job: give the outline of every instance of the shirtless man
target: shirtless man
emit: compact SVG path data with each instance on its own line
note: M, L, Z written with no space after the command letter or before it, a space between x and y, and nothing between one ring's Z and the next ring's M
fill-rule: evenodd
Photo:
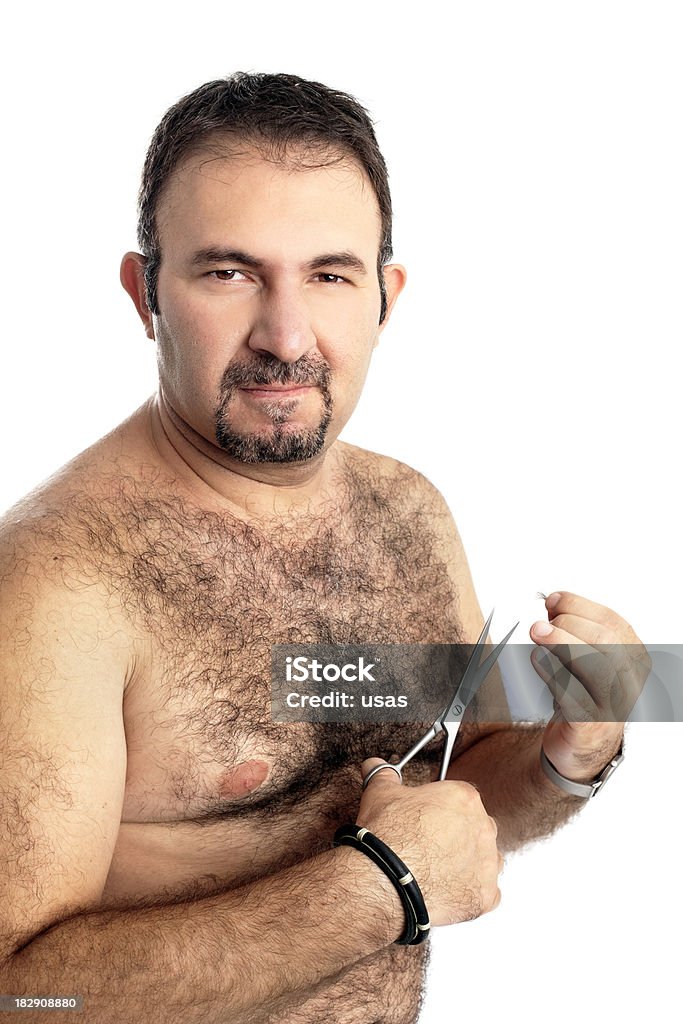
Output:
M239 76L202 87L168 111L150 146L141 194L140 253L125 255L120 276L158 350L159 394L4 515L0 536L2 788L0 792L0 991L15 994L82 994L87 1022L172 1022L408 1024L418 1018L427 947L395 945L404 925L402 906L383 872L356 850L330 847L336 826L357 820L395 849L420 882L434 927L464 921L496 907L501 854L565 822L584 802L557 789L539 769L541 742L559 771L579 781L595 777L620 745L621 727L607 722L581 729L561 720L542 728L465 724L447 782L434 782L438 743L411 762L402 786L392 771L379 772L362 794L362 773L414 744L417 726L277 724L269 714L270 648L275 642L453 642L475 640L483 623L455 526L438 492L407 466L336 440L359 398L371 355L405 281L405 270L391 260L391 212L385 168L366 114L351 98L290 76ZM539 643L592 630L627 636L628 626L609 610L565 592L547 605L554 630ZM499 683L487 681L489 706L506 707Z

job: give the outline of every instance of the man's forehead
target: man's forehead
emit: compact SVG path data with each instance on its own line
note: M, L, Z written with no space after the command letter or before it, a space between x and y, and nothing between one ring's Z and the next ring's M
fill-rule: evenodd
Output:
M296 203L303 212L309 204L311 209L333 214L335 209L347 216L351 209L358 218L371 218L374 233L380 223L379 205L372 185L361 165L348 154L318 147L314 150L289 148L286 152L270 155L244 143L234 142L229 145L214 141L203 146L186 157L172 173L157 207L157 225L161 234L165 224L179 216L210 216L229 206L243 213L246 203L270 202L276 213L280 205Z

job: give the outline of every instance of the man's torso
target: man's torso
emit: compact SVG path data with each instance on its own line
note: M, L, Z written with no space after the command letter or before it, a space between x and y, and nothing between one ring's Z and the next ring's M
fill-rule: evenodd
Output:
M122 701L128 760L122 820L101 907L139 906L152 901L172 902L246 884L329 848L336 826L356 818L360 796L360 762L367 756L406 752L420 733L416 724L279 723L272 720L270 701L271 644L279 643L451 643L462 640L454 582L444 557L442 534L424 480L402 465L342 445L335 486L323 508L289 517L252 520L197 502L185 486L158 465L140 422L134 418L84 456L45 495L41 530L66 573L103 582L119 610L136 650ZM274 1022L340 1021L346 1024L408 1024L416 1019L426 955L424 949L392 946L325 981L315 991L289 998L262 1019ZM418 757L406 771L407 784L430 781L437 748ZM462 741L472 737L465 726Z

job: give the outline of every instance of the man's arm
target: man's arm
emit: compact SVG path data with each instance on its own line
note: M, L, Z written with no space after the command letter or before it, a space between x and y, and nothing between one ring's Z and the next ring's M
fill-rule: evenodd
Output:
M122 699L132 650L124 619L116 616L114 596L99 585L79 578L76 564L62 573L58 557L40 557L0 538L0 990L7 995L84 996L88 1023L123 1024L133 1021L256 1024L271 1017L293 992L306 991L394 941L405 927L403 907L390 881L376 865L352 848L334 849L251 884L198 899L183 899L128 909L99 909L120 823L126 768ZM418 871L434 926L459 922L495 908L500 897L496 881L502 863L495 842L496 828L475 790L465 785L406 787L378 777L362 794L359 812L361 823L382 837ZM27 1020L72 1020L68 1012L30 1013Z
M532 841L552 833L565 824L586 804L584 799L562 792L549 781L540 765L540 752L545 726L520 724L499 729L480 740L453 761L447 774L448 779L466 781L476 786L488 813L495 819L498 827L498 846L502 853L511 852Z
M567 794L552 784L541 768L540 753L546 725L511 724L502 680L498 668L494 665L463 721L463 725L473 719L472 728L461 730L455 756L447 774L448 779L468 782L479 789L485 808L498 824L498 846L503 853L515 850L529 842L551 834L577 814L585 804L585 799ZM442 495L425 479L426 496L433 510L433 523L442 544L442 554L458 597L458 612L464 636L473 644L483 628L484 618L478 603L465 551L454 520ZM570 764L567 772L577 781L587 781L595 777L618 749L619 737L615 738L613 725L604 744L598 743L595 758L586 756L584 765Z
M0 969L0 989L7 994L83 995L87 1019L92 1024L128 1024L133 1020L173 1024L179 1020L204 1024L252 1024L270 1016L277 998L301 989L311 989L323 979L392 942L403 929L403 911L395 891L370 860L343 846L245 887L185 903L124 911L91 911L75 915L48 928L5 959ZM44 1020L71 1020L71 1016L53 1011ZM43 1020L42 1013L27 1019Z
M503 849L511 849L556 829L585 804L585 798L569 795L548 780L540 765L541 746L555 768L566 779L585 784L597 778L616 754L623 741L624 727L652 667L649 655L630 625L613 610L567 591L557 591L545 599L549 622L539 620L530 631L537 644L531 659L537 672L549 687L558 708L550 723L538 728L520 727L493 735L464 754L452 767L451 778L476 782L488 811L499 823L499 840ZM552 662L542 647L553 654L560 674L556 675Z

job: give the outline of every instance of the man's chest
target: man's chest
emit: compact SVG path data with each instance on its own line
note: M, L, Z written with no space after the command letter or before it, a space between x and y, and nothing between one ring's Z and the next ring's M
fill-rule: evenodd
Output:
M111 515L104 501L79 509L101 574L107 575L139 652L131 666L123 707L127 747L127 770L120 832L107 889L108 896L180 892L187 885L234 885L294 862L329 846L329 838L342 820L355 820L360 794L360 763L366 756L401 754L412 746L421 727L411 723L289 724L274 721L271 711L271 645L278 643L452 643L460 639L455 589L429 522L418 510L400 512L389 497L375 492L366 501L331 509L327 515L283 529L263 529L188 507L176 499L136 493L128 502L119 497ZM412 763L406 782L428 782L438 746Z
M336 532L323 525L303 542L245 531L198 545L194 537L177 546L172 561L157 556L134 575L135 619L145 638L146 656L125 696L125 717L129 762L124 820L166 820L271 816L311 798L331 776L349 769L374 752L384 756L412 745L413 725L276 723L271 714L271 645L290 643L451 643L459 638L453 589L444 565L439 563L428 535L404 537L402 549L394 532Z

